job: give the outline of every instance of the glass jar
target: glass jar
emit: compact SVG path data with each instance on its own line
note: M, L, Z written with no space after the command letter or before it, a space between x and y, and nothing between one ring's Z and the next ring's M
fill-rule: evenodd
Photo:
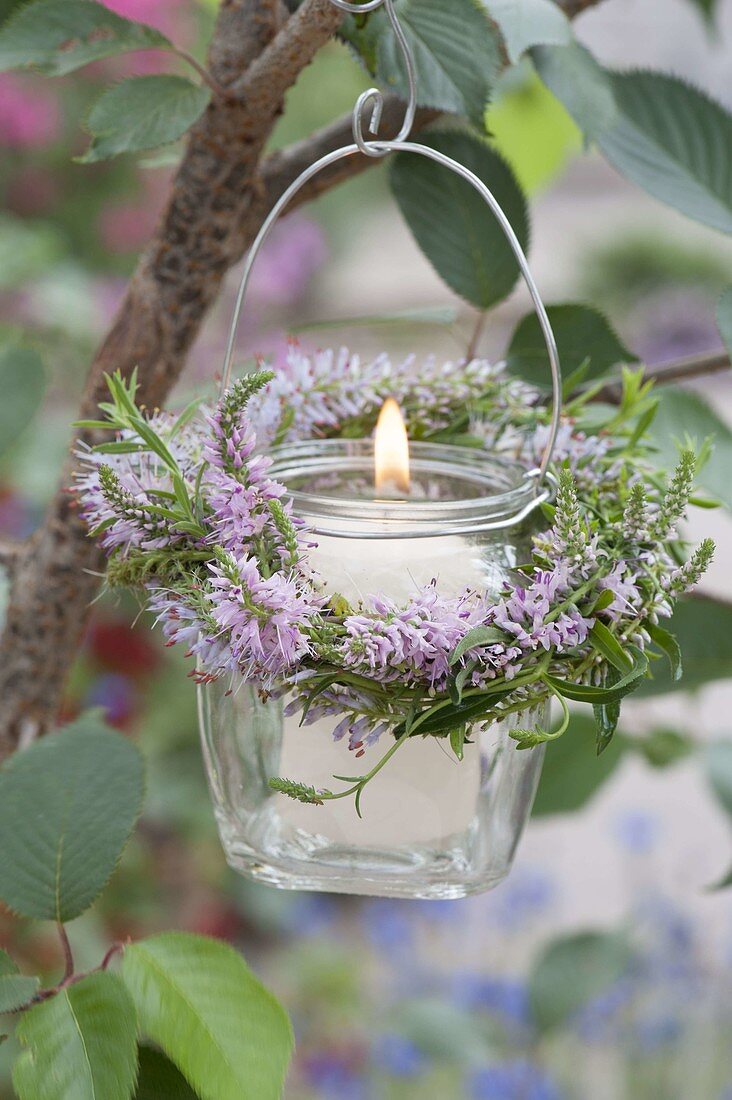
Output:
M346 742L332 738L338 717L300 726L300 715L287 716L287 698L262 701L253 687L219 681L199 687L200 725L211 790L221 838L231 866L254 879L284 888L419 898L456 898L492 888L506 876L533 802L543 760L543 747L518 751L508 734L513 725L547 724L544 708L511 716L506 722L471 728L461 762L441 738L417 736L406 742L364 790L359 818L351 798L315 806L295 802L269 789L269 779L279 775L321 788L338 789L332 777L369 771L385 752L385 734L356 764ZM354 604L372 594L406 602L417 588L436 580L440 594L451 598L467 588L479 588L496 597L514 568L529 559L534 509L549 494L522 465L467 448L415 443L410 447L414 491L408 500L376 500L369 486L373 468L373 444L368 441L333 440L303 443L274 450L272 475L288 487L296 514L305 519L317 545L310 560L331 594L338 592Z

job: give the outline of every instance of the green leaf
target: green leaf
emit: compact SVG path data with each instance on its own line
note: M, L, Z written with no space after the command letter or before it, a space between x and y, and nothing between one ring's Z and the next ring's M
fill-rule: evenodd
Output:
M614 740L607 750L598 758L595 748L595 724L587 715L573 713L569 729L560 739L547 745L544 765L533 811L534 816L541 817L575 812L584 807L595 794L614 774L622 758L623 746L619 739Z
M507 639L505 633L496 627L484 626L478 626L468 631L455 648L450 656L449 662L451 666L456 664L468 651L474 648L503 642Z
M599 757L606 752L614 737L620 720L621 706L620 699L605 703L597 703L593 705L593 711L596 727L596 752ZM603 685L606 688L611 688L617 684L622 674L615 664L611 664L605 669Z
M40 981L38 977L31 977L18 974L11 974L0 977L0 1014L16 1011L31 1000L40 986Z
M657 451L656 462L669 470L673 470L679 459L679 453L690 440L695 450L699 450L706 441L711 439L713 444L711 454L698 473L697 483L732 510L732 480L728 474L732 465L732 431L707 401L698 393L678 387L664 387L658 391L658 409L650 430L650 437Z
M160 1052L143 1044L139 1051L139 1070L137 1090L135 1094L135 1100L198 1100L197 1094L193 1091L175 1066Z
M641 737L627 738L627 748L638 753L653 767L661 769L672 765L689 756L695 750L695 742L686 735L672 729L658 728Z
M81 163L91 163L126 153L151 149L174 141L181 137L201 115L208 105L211 94L207 87L198 85L183 77L174 75L151 75L128 79L105 91L95 103L87 119L87 127L92 135L92 142L85 154L77 159Z
M481 129L491 86L500 69L500 52L496 34L476 0L400 0L395 7L404 32L413 52L418 80L418 101L420 105L466 116ZM379 82L406 97L406 77L401 52L388 20L384 19L377 47L377 75Z
M684 660L684 677L681 682L674 680L671 672L658 662L654 665L653 678L645 681L640 689L640 693L645 696L664 694L677 689L690 690L714 681L732 677L732 605L707 597L695 596L679 601L669 622L669 628L678 641Z
M708 888L711 892L727 889L732 886L732 867L730 871L719 881Z
M637 361L637 357L624 345L604 315L595 308L580 304L562 304L548 307L547 312L556 338L563 374L568 379L590 361L581 379L584 385L604 376L616 366ZM547 352L538 319L532 311L521 320L514 331L507 353L507 366L509 371L533 385L545 389L551 387L551 371Z
M708 25L712 24L716 13L718 0L691 0L692 5L700 11L705 21Z
M404 217L419 245L438 273L453 290L478 308L485 309L509 295L519 276L519 267L495 217L472 186L449 170L413 154L401 153L392 161L391 186ZM425 137L424 143L462 163L476 174L494 193L512 225L522 246L526 250L529 236L528 217L525 200L509 167L482 139L468 133L446 132Z
M527 50L539 44L568 45L572 40L572 34L569 22L562 10L551 0L482 0L490 15L497 22L502 34L510 61L515 64Z
M73 71L93 61L126 52L145 49L173 49L170 41L154 28L122 18L101 4L86 0L37 0L23 6L0 29L0 71L27 66L34 66L49 75L62 75Z
M27 1049L18 1059L13 1070L13 1084L20 1100L130 1100L133 1094L137 1066L136 1023L134 1005L120 978L108 972L94 973L67 987L50 999L29 1010L23 1017L16 1031L17 1037Z
M256 980L238 953L224 943L184 933L166 933L135 944L124 952L122 974L136 1005L142 1032L164 1050L203 1100L277 1100L281 1094L293 1044L292 1033L286 1014L271 994Z
M143 762L137 749L122 736L107 729L98 718L89 715L12 756L0 772L0 897L12 909L23 916L67 922L80 915L95 899L108 881L139 814L143 793Z
M10 975L17 975L19 972L17 965L8 953L0 948L0 978Z
M622 978L628 970L632 957L628 944L618 935L586 930L556 940L543 950L530 977L529 984L529 996L532 1015L539 1032L546 1032L565 1023L590 1001L604 992Z
M609 74L598 63L589 51L577 43L567 46L539 46L533 49L532 56L537 70L544 83L562 104L589 140L594 140L615 121L617 114L613 85Z
M728 353L732 358L732 287L729 287L722 295L719 300L716 312L717 323L723 342Z
M596 620L590 632L590 642L617 670L623 674L631 671L633 663L627 655L618 640L602 622Z
M681 648L673 634L657 625L648 624L646 628L653 642L668 658L674 681L679 681L683 673Z
M670 205L695 220L726 233L732 233L732 116L718 103L680 79L659 73L639 71L613 74L612 83L618 114L614 123L599 135L598 144L604 155L620 173L661 201Z
M732 740L720 740L707 747L705 755L706 774L711 787L719 803L729 816L732 817Z
M627 673L611 687L596 687L592 685L575 684L547 674L545 680L558 694L570 700L595 704L605 704L619 701L626 695L637 689L639 683L648 670L648 658L636 647L628 645L627 650L633 661L631 671Z
M0 390L3 396L0 405L0 454L9 448L28 425L39 408L45 388L45 374L42 362L38 354L30 348L15 346L7 346L0 349Z

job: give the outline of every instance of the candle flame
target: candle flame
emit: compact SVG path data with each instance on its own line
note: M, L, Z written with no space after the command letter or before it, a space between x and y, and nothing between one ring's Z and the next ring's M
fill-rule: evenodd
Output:
M375 433L375 486L377 491L397 491L408 495L410 488L410 473L409 442L405 423L398 404L393 398L387 398L380 412Z

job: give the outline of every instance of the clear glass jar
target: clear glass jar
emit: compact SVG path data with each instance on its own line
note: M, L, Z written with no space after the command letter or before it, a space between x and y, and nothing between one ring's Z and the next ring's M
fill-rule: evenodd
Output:
M334 717L301 727L298 715L286 717L286 699L262 701L253 687L220 681L199 687L200 727L219 832L231 866L255 879L284 888L404 897L455 898L492 888L506 876L531 809L543 761L543 747L518 752L508 733L512 724L547 724L543 709L470 731L463 761L459 763L442 739L416 737L405 743L363 792L361 819L351 798L315 806L294 802L268 788L271 776L283 776L321 788L339 789L332 776L368 771L385 752L385 736L356 763L345 741L333 741ZM307 522L317 543L310 560L331 593L339 592L352 602L377 593L405 603L416 588L436 579L440 593L452 597L470 586L497 595L513 568L528 560L534 508L547 494L523 466L468 448L416 443L411 448L414 495L407 500L375 500L369 487L374 451L369 441L310 441L274 451L273 475L291 491L295 512Z

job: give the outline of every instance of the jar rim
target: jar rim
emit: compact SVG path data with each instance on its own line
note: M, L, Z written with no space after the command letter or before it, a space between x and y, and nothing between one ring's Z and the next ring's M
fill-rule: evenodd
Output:
M532 469L518 461L492 454L478 448L420 441L410 442L410 459L413 472L462 478L476 486L476 494L464 499L436 501L427 499L389 500L354 499L293 488L288 482L333 473L343 474L345 468L372 476L374 447L372 439L314 439L275 447L270 450L271 476L285 485L295 513L316 534L356 538L385 538L422 537L506 528L519 523L552 495L550 479L543 483L538 468Z

